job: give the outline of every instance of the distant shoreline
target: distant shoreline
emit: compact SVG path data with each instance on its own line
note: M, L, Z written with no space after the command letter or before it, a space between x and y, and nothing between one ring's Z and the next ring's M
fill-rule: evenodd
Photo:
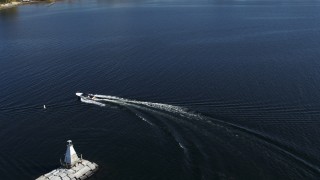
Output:
M41 3L54 3L57 1L53 0L54 1L50 0L45 1L41 0L32 0L34 1L22 2L23 1L16 2L12 2L8 3L0 4L0 11L6 9L17 7L17 6L27 4L39 3L43 2Z
M23 4L22 2L9 2L11 3L0 4L0 10L5 9L12 8L17 6Z

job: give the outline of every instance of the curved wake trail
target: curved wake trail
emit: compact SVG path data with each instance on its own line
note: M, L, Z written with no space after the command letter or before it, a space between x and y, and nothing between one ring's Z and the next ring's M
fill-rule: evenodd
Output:
M291 148L277 141L272 138L257 132L241 126L204 116L200 114L189 112L187 108L165 104L133 100L113 96L101 95L95 95L96 98L94 102L84 101L82 102L94 104L101 106L106 106L103 102L116 104L127 108L128 109L141 119L153 126L157 126L145 117L143 112L156 114L166 119L161 119L167 128L174 138L176 142L184 151L188 162L191 163L193 162L191 155L188 148L192 146L196 147L198 152L202 154L202 156L207 156L208 153L203 151L201 139L197 138L198 134L210 135L214 135L214 133L202 127L210 126L214 126L237 132L243 133L243 136L258 139L262 144L277 150L277 152L283 155L297 163L305 167L314 173L319 175L320 173L319 167L302 158L302 153L298 152ZM186 140L182 135L183 131L194 133ZM173 120L170 122L166 122L166 120ZM197 124L193 121L197 120ZM177 131L178 128L181 131Z
M162 112L157 111L152 109L146 109L148 108L141 106L136 105L139 104L145 104L145 102L140 102L136 104L131 102L137 102L139 101L129 100L128 101L122 98L116 98L113 96L109 99L105 98L103 95L104 99L97 100L100 101L105 101L110 103L114 103L118 105L121 105L127 108L136 115L144 121L153 126L156 126L141 114L137 109L144 111L148 110L148 111L159 115L164 117L171 118L175 118L171 116ZM174 136L176 140L180 147L184 149L184 146L181 141L182 141L179 135L175 134ZM170 132L173 133L176 131L172 129L171 128ZM96 95L94 96L99 98L103 97L101 95L97 96ZM161 107L164 107L165 104L161 104ZM170 128L171 126L170 127L167 123L167 128ZM168 108L163 108L166 110L168 110ZM174 112L176 112L175 110ZM177 138L178 137L180 138ZM177 140L178 139L180 140Z
M103 107L106 105L104 104L99 102L93 101L95 100L90 100L82 98L80 99L81 101L82 102L90 104L93 104Z
M112 102L123 102L136 104L158 109L166 111L173 113L177 113L181 115L182 116L193 118L201 118L201 116L197 114L192 114L194 113L187 112L187 108L183 108L178 106L175 106L167 104L157 103L141 101L132 100L118 97L114 96L100 95L95 95L96 98L97 96L97 101L98 101L102 100L111 102L111 100L115 100Z

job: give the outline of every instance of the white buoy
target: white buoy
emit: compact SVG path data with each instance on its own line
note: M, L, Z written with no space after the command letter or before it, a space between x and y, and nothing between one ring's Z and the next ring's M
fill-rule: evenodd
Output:
M43 109L46 109L46 105L43 105Z

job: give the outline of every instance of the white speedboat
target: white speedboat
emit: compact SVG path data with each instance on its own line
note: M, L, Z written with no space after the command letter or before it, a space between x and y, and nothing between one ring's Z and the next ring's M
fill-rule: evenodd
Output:
M77 94L75 95L79 97L80 101L91 104L93 104L101 106L105 106L106 105L100 102L97 101L100 99L93 94L89 94L78 92L74 94Z
M82 92L78 92L74 94L77 94L75 95L81 98L85 98L94 100L95 99L95 95L91 94L81 93Z

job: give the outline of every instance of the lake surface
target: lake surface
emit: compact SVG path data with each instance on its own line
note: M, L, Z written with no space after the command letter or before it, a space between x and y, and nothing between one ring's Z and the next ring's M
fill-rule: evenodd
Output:
M100 169L92 179L137 180L171 180L253 179L320 179L320 1L281 1L163 0L120 0L77 0L59 2L52 5L44 4L26 5L0 12L0 174L5 180L32 179L59 167L59 160L65 152L67 139L72 139L77 152L85 158L100 165ZM105 107L78 101L75 95L76 91L99 94ZM45 103L47 110L41 109Z

